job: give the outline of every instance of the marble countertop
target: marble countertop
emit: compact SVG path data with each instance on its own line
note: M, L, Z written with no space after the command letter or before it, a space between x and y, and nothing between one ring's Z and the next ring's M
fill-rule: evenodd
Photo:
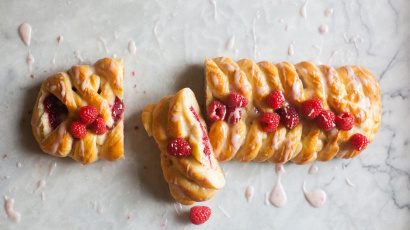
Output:
M410 112L410 0L351 0L315 1L311 0L211 1L130 1L115 1L33 0L29 1L0 1L0 77L2 83L0 87L0 131L0 202L3 206L5 196L14 200L14 208L21 216L20 223L14 223L6 214L4 209L0 207L0 229L408 229L410 224L410 119L406 118ZM191 87L202 102L202 65L204 58L222 55L277 62L285 60L295 63L304 59L334 65L357 64L370 69L378 78L382 91L383 112L381 129L374 142L357 159L315 163L319 170L316 174L308 174L309 165L299 166L287 163L282 180L289 201L281 209L265 203L265 195L271 191L277 179L273 164L255 163L222 163L228 184L210 201L204 203L214 210L211 219L202 226L192 226L186 215L189 207L181 207L173 202L163 179L159 161L159 150L142 128L139 115L143 106L183 87ZM125 150L126 158L117 162L99 162L86 167L67 159L58 159L42 153L33 138L30 126L30 115L40 82L56 71L64 70L80 62L91 63L103 56L116 56L124 59L126 68L125 85ZM34 58L32 77L26 63L28 49L19 38L17 28L24 21L32 26L31 52ZM304 181L308 190L319 188L327 192L327 201L322 208L312 208L305 198L301 188ZM254 195L248 203L244 192L248 186L254 187ZM129 41L135 42L135 54L128 52ZM63 37L62 43L56 43L59 36Z

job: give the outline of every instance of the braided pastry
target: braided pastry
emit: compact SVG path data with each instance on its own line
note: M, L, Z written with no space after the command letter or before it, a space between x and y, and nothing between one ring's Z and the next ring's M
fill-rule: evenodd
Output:
M229 113L229 104L227 108L228 112L224 119L215 119L210 128L209 137L218 160L227 161L234 158L240 161L269 161L277 163L285 163L289 161L299 164L304 164L315 160L326 161L333 159L334 157L351 158L359 154L360 150L353 148L351 138L353 134L358 133L367 137L359 140L366 144L372 141L380 126L381 112L380 90L377 82L372 74L368 70L358 66L347 66L336 68L325 65L316 65L310 62L303 62L293 65L286 62L275 64L264 61L258 63L245 59L235 62L226 56L205 60L205 68L206 102L208 115L214 111L210 111L211 104L215 101L227 103L230 94L236 93L247 99L247 105L233 113ZM271 113L275 110L267 104L267 96L274 91L282 92L287 104L299 110L307 100L315 98L321 102L324 110L330 110L337 114L348 113L354 115L354 126L349 130L342 130L334 128L328 131L321 129L315 121L302 118L298 124L290 129L284 126L282 120L275 132L264 132L258 119L261 113ZM225 121L233 116L238 119L231 122Z
M109 58L105 58L96 62L93 66L83 65L73 66L69 71L58 73L48 78L43 82L34 107L31 124L34 136L43 151L51 155L59 157L64 157L69 156L75 160L85 164L91 163L99 159L112 160L116 160L123 157L123 120L122 116L123 108L123 77L124 69L122 60L117 60ZM88 130L83 134L85 135L82 139L74 138L70 130L71 125L79 116L79 109L87 105L92 106L98 111L105 133L100 135Z
M170 192L176 201L188 205L196 202L210 199L216 191L223 187L225 183L224 175L215 157L207 135L206 126L201 116L200 110L194 94L190 89L186 88L176 93L174 96L168 96L164 98L157 104L151 104L146 106L142 113L142 121L145 129L150 136L153 136L159 147L161 152L161 165L165 179L169 185ZM175 152L175 146L180 149Z

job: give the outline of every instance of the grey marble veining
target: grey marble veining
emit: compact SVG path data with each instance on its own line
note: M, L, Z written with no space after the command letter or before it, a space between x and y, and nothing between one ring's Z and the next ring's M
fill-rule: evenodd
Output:
M299 13L305 0L220 1L130 1L95 1L35 1L0 1L0 82L0 128L0 205L4 196L15 198L15 210L21 212L21 223L15 224L7 218L4 209L0 208L0 229L409 229L410 223L410 108L410 0L379 0L307 1L305 18ZM178 207L172 202L159 165L159 152L153 140L147 137L141 125L139 114L143 106L183 87L191 87L201 102L203 87L203 58L226 54L236 59L245 57L276 62L286 60L294 63L305 60L336 65L356 64L370 69L377 77L381 85L383 109L381 129L374 142L358 157L348 161L338 160L317 164L319 172L313 176L306 173L311 165L300 166L288 164L282 180L289 199L286 207L278 208L265 204L265 194L271 190L276 180L273 164L243 164L232 162L222 164L227 176L227 186L206 204L214 210L211 220L199 227L189 224L186 214L190 207L183 207L181 216L177 214ZM78 53L86 64L104 56L121 56L126 63L125 94L126 112L125 143L126 159L116 162L99 162L89 166L83 166L68 159L57 159L41 153L31 134L30 113L41 81L51 74L79 63ZM31 23L33 29L30 52L34 55L33 78L29 76L25 59L28 51L18 37L17 28L23 22ZM306 202L301 189L304 180L308 189L321 188L328 194L328 201L322 208L314 209ZM248 204L244 196L245 188L250 185L255 187L255 196ZM127 49L130 39L136 42L136 55L129 54ZM318 32L321 25L327 25L330 29L325 35ZM49 168L55 161L57 166L53 174L49 176ZM37 190L37 182L44 179L47 185ZM334 9L333 16L326 17L325 9ZM226 44L233 36L235 41L231 50ZM58 46L56 39L61 34L65 40ZM293 43L294 55L288 55L288 49ZM346 185L347 177L355 186Z

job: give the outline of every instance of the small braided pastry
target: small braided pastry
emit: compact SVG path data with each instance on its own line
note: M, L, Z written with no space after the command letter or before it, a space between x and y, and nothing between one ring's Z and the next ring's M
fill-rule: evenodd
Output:
M119 103L123 106L122 102L123 98L123 74L124 72L123 61L109 58L105 58L96 62L94 66L84 65L73 66L69 71L58 73L48 78L43 82L34 107L31 123L33 134L35 138L44 152L57 157L64 157L68 156L81 163L88 164L100 159L113 161L123 157L123 119L122 114L118 114L113 108ZM93 132L88 130L84 138L80 139L74 138L69 130L70 124L74 121L78 119L80 108L88 105L97 108L99 115L104 121L108 130L102 135L98 135Z
M276 163L285 163L289 161L299 164L303 164L317 160L322 161L328 161L335 157L352 158L361 152L353 148L349 141L353 134L359 133L365 136L370 143L380 127L381 113L380 88L375 78L367 69L357 66L346 66L335 68L325 65L317 65L306 61L293 65L286 62L275 64L265 61L258 63L245 59L236 62L226 56L205 60L205 83L207 112L209 116L209 105L215 100L226 102L229 95L234 92L246 98L248 103L240 112L240 120L235 123L230 123L223 119L213 122L210 128L209 137L218 160L227 161L235 158L240 161L270 161ZM284 126L281 122L275 132L264 132L258 118L261 113L274 112L272 108L267 105L266 98L272 91L281 91L287 103L300 111L300 108L305 101L314 98L320 100L323 105L323 109L333 111L336 115L346 112L354 116L354 127L347 131L334 128L329 131L321 130L314 120L308 120L301 116L298 125L291 129Z
M147 105L142 112L142 121L145 129L149 136L153 136L159 147L161 154L161 164L164 177L169 186L171 194L177 202L187 205L197 202L210 199L215 193L215 192L223 187L225 183L224 175L214 155L206 130L206 125L200 114L200 109L193 93L191 89L186 88L181 90L174 95L163 98L159 103ZM190 155L180 156L175 156L169 153L168 149L171 142L177 139L182 139L189 143L191 151Z

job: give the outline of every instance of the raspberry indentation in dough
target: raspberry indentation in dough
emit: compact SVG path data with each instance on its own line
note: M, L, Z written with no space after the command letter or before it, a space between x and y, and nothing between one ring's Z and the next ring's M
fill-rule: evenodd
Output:
M167 153L172 156L178 157L182 157L189 156L191 153L191 147L188 142L188 141L183 138L175 138L170 141L167 146Z
M209 114L209 118L213 121L223 120L225 119L226 111L226 106L221 102L217 100L215 100L210 104L208 108Z
M199 124L202 132L202 142L204 146L204 150L203 150L205 155L209 156L211 154L210 143L207 133L207 132L205 128L200 120L198 115L194 108L191 105L190 110L193 114L196 120Z
M115 98L114 105L112 107L112 116L114 120L114 122L116 122L121 119L122 115L124 111L124 104L122 100L120 98L116 97Z
M67 108L55 95L51 94L50 94L44 99L43 103L45 110L47 113L50 126L54 129L58 127L58 125L62 123L63 121L67 116L68 112Z

